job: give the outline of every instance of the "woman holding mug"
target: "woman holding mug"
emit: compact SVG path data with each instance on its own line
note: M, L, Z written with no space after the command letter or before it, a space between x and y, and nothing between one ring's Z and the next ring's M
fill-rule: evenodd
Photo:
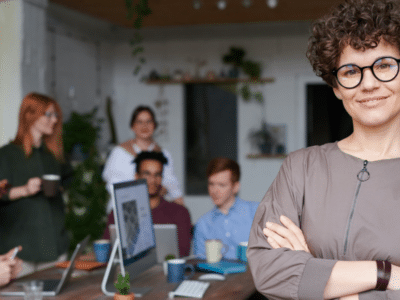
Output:
M400 227L399 223L400 201L400 79L399 73L400 51L400 3L389 0L348 0L313 25L312 35L309 41L308 57L316 73L328 83L352 119L354 131L349 137L337 142L295 151L286 158L276 178L268 190L256 213L249 240L248 259L257 289L270 299L400 299Z
M23 100L20 108L18 130L14 140L0 149L0 172L2 179L6 179L10 186L0 201L0 254L5 252L16 245L21 245L25 251L20 253L20 258L24 261L23 273L37 270L41 264L57 260L62 254L66 253L68 245L67 233L64 227L64 203L59 189L54 197L46 197L41 189L42 176L46 174L52 174L61 176L63 163L62 122L61 109L56 101L46 96L35 93L29 93Z

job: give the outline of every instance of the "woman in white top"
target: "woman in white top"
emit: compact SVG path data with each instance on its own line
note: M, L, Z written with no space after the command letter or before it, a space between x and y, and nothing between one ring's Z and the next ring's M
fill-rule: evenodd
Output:
M162 184L165 191L164 198L179 204L184 205L183 195L178 181L173 171L173 165L172 158L169 152L157 145L153 139L153 135L157 125L154 112L148 106L139 106L134 111L132 115L130 125L131 129L135 134L135 138L128 140L117 146L112 150L107 160L102 176L107 183L107 188L110 193L112 183L127 181L134 179L136 171L136 165L133 161L137 154L143 151L161 151L168 160L168 162L164 167ZM112 207L111 201L108 202L107 212L111 211Z

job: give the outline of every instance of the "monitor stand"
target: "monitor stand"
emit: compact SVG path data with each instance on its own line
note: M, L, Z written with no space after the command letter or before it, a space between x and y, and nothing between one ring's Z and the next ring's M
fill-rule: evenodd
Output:
M122 259L120 259L122 256L122 248L121 250L119 239L116 239L115 243L114 243L113 247L107 267L102 281L101 288L103 293L107 296L113 296L117 291L114 285L114 280L116 277L116 273L118 269L119 264L122 275L125 276L125 270ZM131 286L130 291L134 293L136 297L141 297L152 289L150 287L136 288ZM118 249L118 255L116 254Z

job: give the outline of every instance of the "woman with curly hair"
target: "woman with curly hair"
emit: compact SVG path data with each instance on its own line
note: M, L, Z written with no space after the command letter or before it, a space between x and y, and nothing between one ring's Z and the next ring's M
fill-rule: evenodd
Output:
M49 174L62 175L63 157L62 128L62 117L61 110L57 102L46 96L35 93L29 93L23 100L20 108L17 134L14 140L0 149L0 177L7 180L10 187L0 199L0 254L18 245L22 246L23 250L19 255L23 262L23 274L35 271L46 265L50 262L55 261L67 251L68 243L67 235L64 225L64 206L60 191L53 197L47 197L42 190L42 175Z
M290 154L285 160L276 178L268 190L256 213L249 240L248 259L257 289L270 299L400 299L400 226L398 221L400 209L400 80L399 72L400 52L400 3L389 0L348 0L314 23L307 54L315 72L327 82L352 118L354 131L350 136L338 142L301 149Z

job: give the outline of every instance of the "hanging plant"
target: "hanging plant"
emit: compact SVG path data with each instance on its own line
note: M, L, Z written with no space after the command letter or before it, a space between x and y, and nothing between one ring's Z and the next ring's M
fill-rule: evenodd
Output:
M222 59L225 64L230 64L233 66L233 70L229 72L238 76L239 69L241 70L252 79L256 80L260 79L262 68L260 63L250 60L245 60L246 51L242 48L232 46L227 54L223 55ZM252 99L262 103L264 99L261 92L252 93L249 83L244 83L239 90L239 92L243 100L248 101Z
M136 16L133 22L133 27L136 31L134 33L133 37L130 41L130 45L133 47L132 52L132 56L137 60L137 64L134 69L133 74L135 75L139 74L142 66L147 60L141 55L144 51L144 47L142 45L143 38L139 31L142 27L143 21L144 18L152 13L151 9L148 5L148 0L136 0L138 1L130 0L125 0L125 5L127 9L127 19L132 20Z

